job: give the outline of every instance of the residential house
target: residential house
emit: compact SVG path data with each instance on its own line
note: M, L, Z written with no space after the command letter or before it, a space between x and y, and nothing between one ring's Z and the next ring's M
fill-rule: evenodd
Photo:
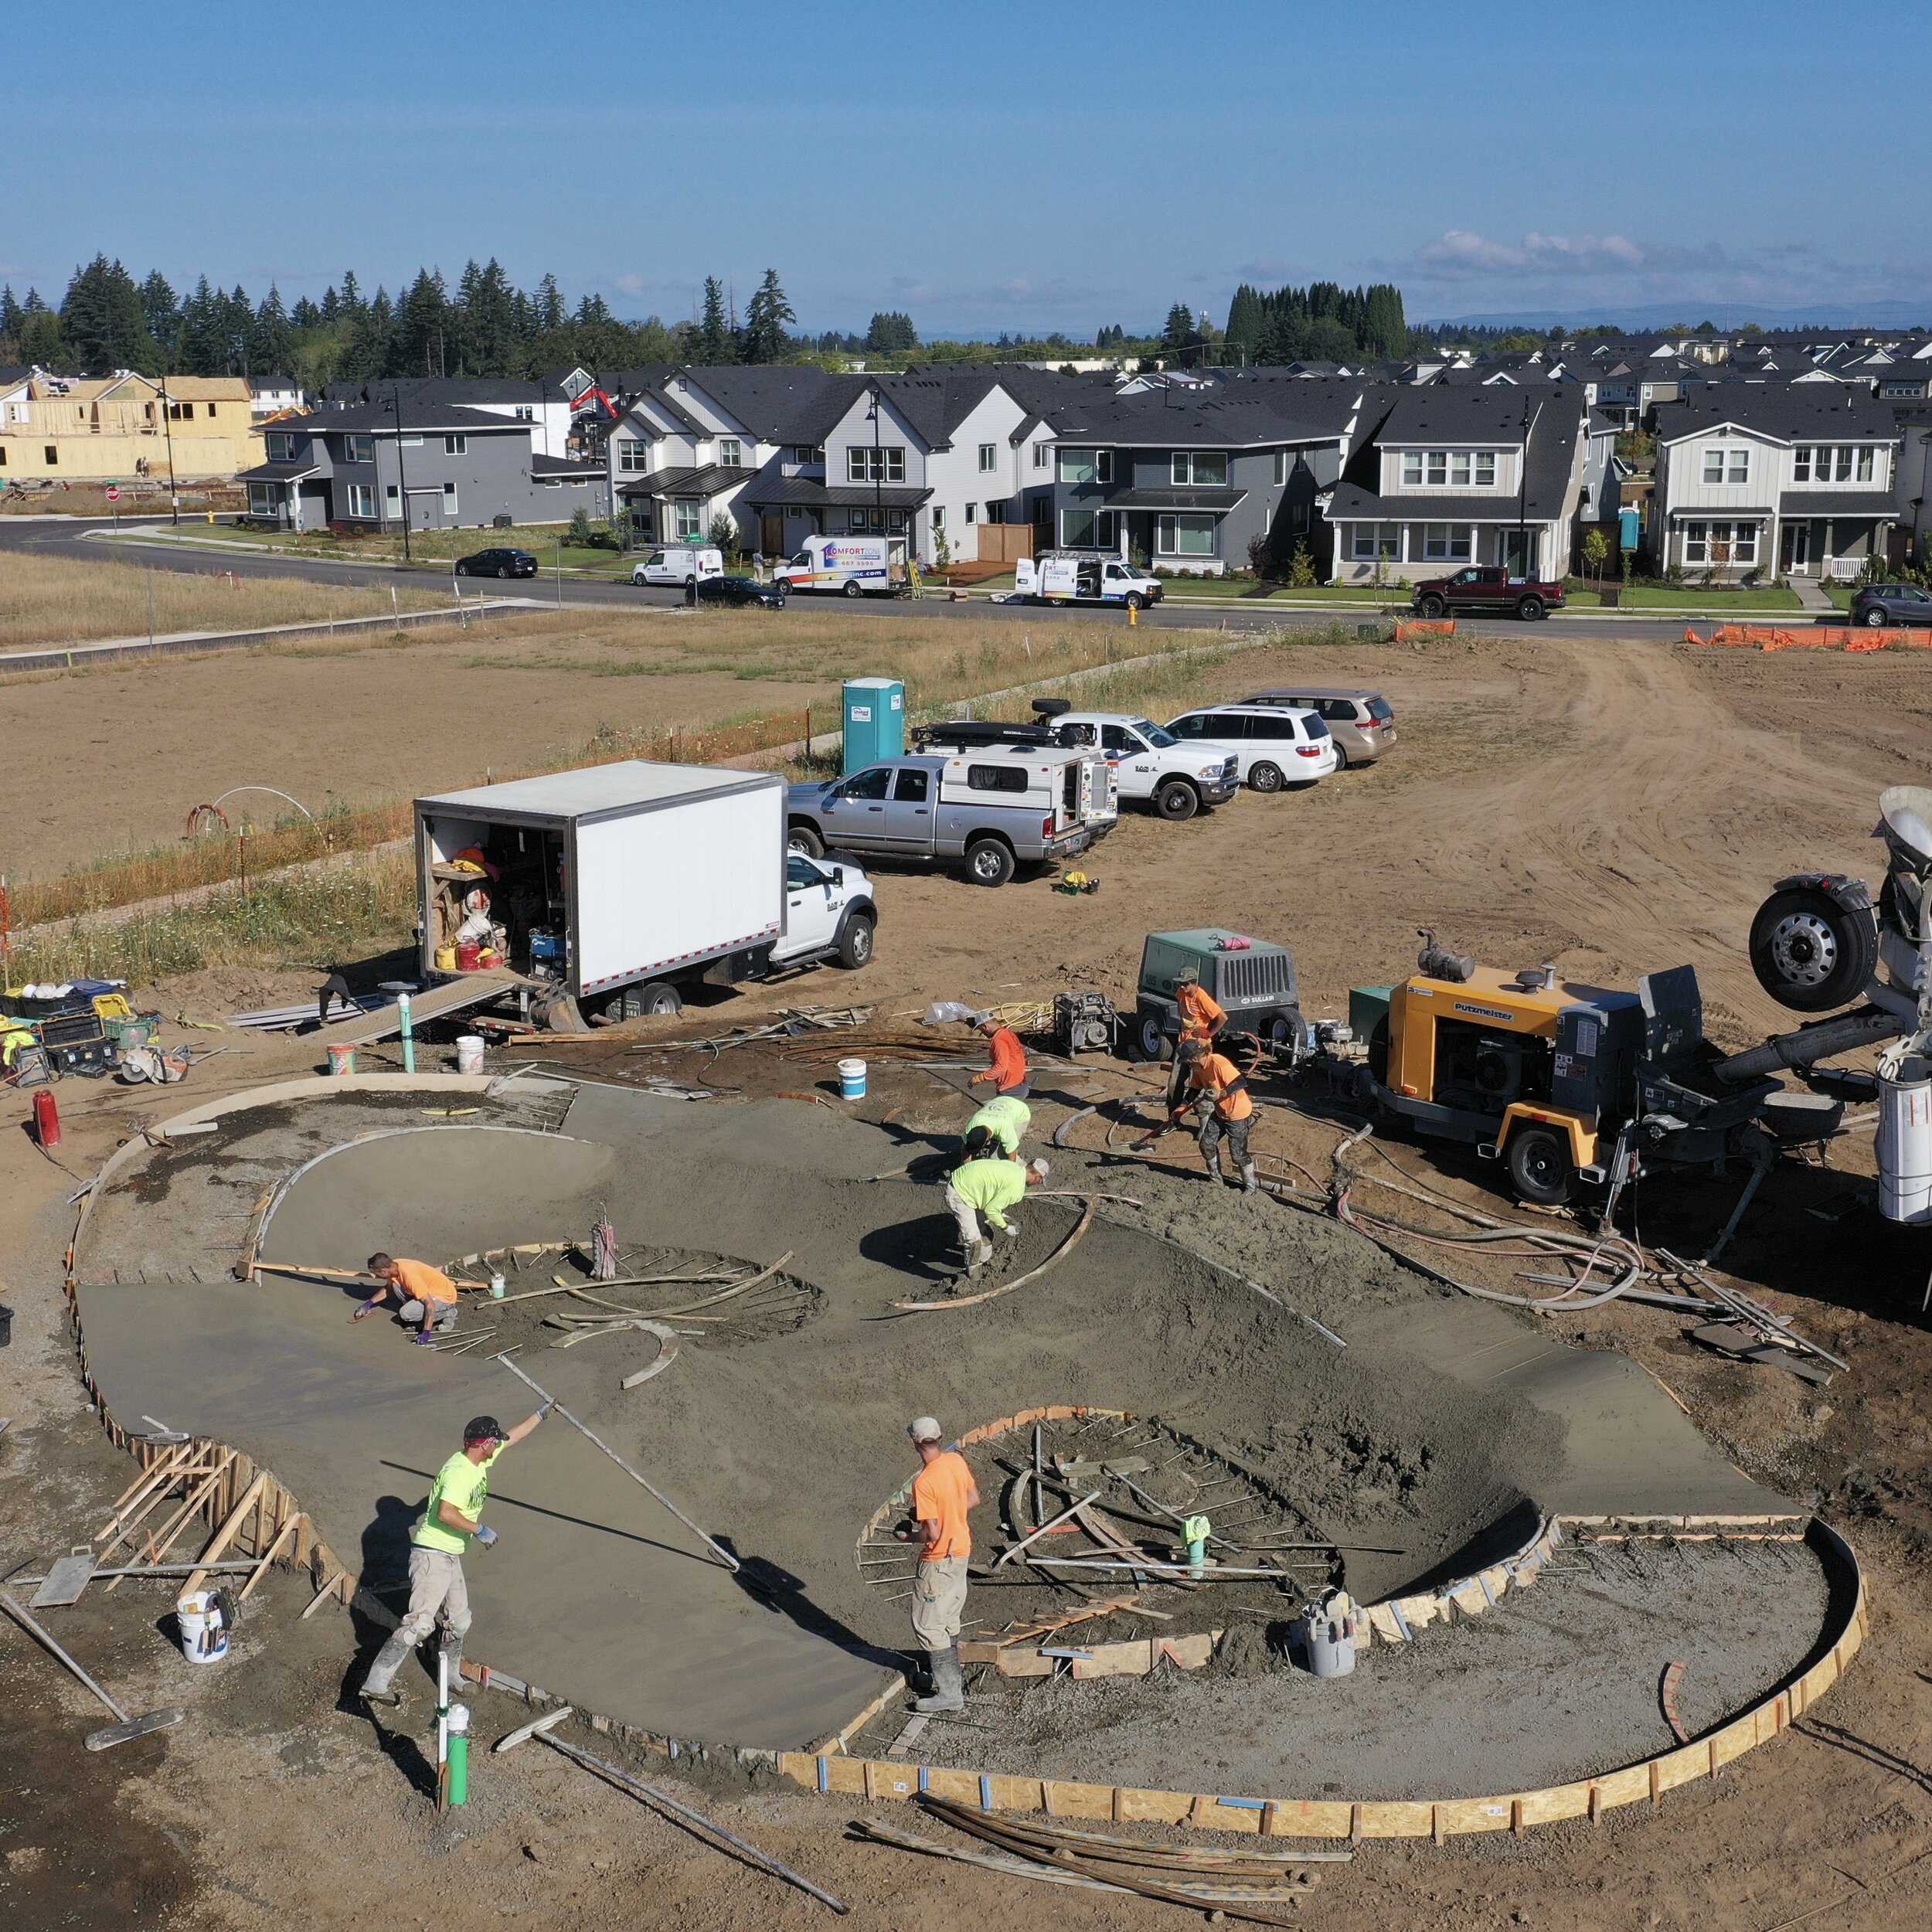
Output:
M1892 406L1863 385L1746 384L1713 384L1658 410L1657 466L1647 540L1653 570L1723 580L1776 573L1854 578L1872 557L1883 557L1899 517L1896 488L1901 432Z
M240 377L154 377L123 371L111 377L71 379L36 374L29 379L24 398L15 384L0 415L0 478L9 481L97 481L141 477L192 481L230 478L260 459L262 447L247 379Z
M1298 379L1235 383L1203 389L1035 397L1039 421L1024 433L1024 513L1035 526L1038 546L1097 547L1143 558L1152 569L1215 576L1249 566L1256 543L1268 538L1287 555L1304 542L1318 572L1327 569L1328 545L1319 512L1320 498L1339 477L1363 415L1364 386L1357 382Z
M1530 578L1566 574L1580 524L1615 520L1618 483L1614 460L1614 424L1589 410L1580 384L1565 383L1527 389L1438 383L1395 392L1393 403L1371 435L1359 441L1325 507L1336 533L1335 582L1414 581L1468 565L1497 566Z
M413 414L405 393L400 427L393 396L386 403L338 404L267 425L260 433L267 460L241 473L250 495L249 520L283 529L308 529L332 526L385 531L467 526L488 529L503 519L518 525L564 522L580 505L600 518L610 515L610 495L602 467L543 453L539 422L460 404L423 408Z
M328 384L321 393L323 404L379 407L399 401L408 421L451 407L474 409L492 416L535 426L535 448L545 457L566 457L573 412L572 397L547 380L500 378L389 378L375 381Z
M295 379L284 374L247 377L251 397L251 413L257 421L268 417L301 410L305 404L304 392Z

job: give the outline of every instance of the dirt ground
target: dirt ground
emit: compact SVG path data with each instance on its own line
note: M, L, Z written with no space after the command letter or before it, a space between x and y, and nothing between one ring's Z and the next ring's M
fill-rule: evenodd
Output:
M1640 971L1694 960L1717 1036L1740 1045L1784 1023L1752 981L1742 947L1751 910L1775 877L1815 864L1876 877L1876 794L1932 769L1931 691L1906 655L1755 655L1537 634L1501 642L1293 655L1299 672L1374 682L1395 700L1403 743L1385 766L1175 828L1129 818L1094 859L1103 891L1073 900L1028 885L992 900L949 879L886 876L878 961L860 981L825 972L709 1008L707 1028L790 1003L864 995L899 1013L936 997L1039 995L1075 981L1126 992L1143 931L1213 920L1293 942L1311 1012L1339 1011L1349 985L1386 981L1408 964L1419 923L1499 965L1543 961L1617 985ZM1864 1144L1835 1143L1828 1168L1786 1162L1726 1257L1729 1274L1852 1365L1825 1390L1699 1350L1668 1315L1624 1304L1551 1322L1553 1332L1630 1355L1655 1371L1739 1466L1838 1522L1866 1563L1872 1638L1848 1677L1787 1738L1664 1803L1509 1839L1363 1846L1352 1866L1329 1867L1301 1917L1349 1932L1389 1925L1771 1930L1794 1922L1885 1932L1932 1916L1932 1644L1924 1616L1932 1526L1932 1434L1922 1413L1932 1350L1918 1308L1929 1263L1923 1243L1879 1225L1859 1198ZM295 1620L299 1597L278 1580L240 1641L280 1662L276 1697L250 1697L233 1671L186 1727L95 1758L77 1748L87 1704L12 1633L0 1640L9 1752L0 1774L0 1917L23 1927L362 1923L378 1913L412 1927L803 1927L823 1909L726 1862L628 1799L534 1747L479 1767L477 1803L459 1823L436 1819L415 1747L378 1739L339 1695L349 1665L335 1619ZM51 1163L18 1133L0 1142L0 1297L17 1310L0 1447L0 1541L12 1565L77 1539L127 1477L87 1413L59 1321L58 1268L72 1192L136 1118L179 1103L65 1083L67 1141ZM1085 1896L842 1841L838 1823L862 1809L776 1787L715 1804L728 1823L852 1901L853 1923L924 1932L997 1917L1016 1932L1175 1922L1175 1907ZM151 1584L87 1605L64 1630L141 1709L174 1692ZM1649 1183L1640 1206L1646 1239L1694 1248L1730 1212L1730 1183ZM1399 1141L1386 1151L1405 1179L1498 1210L1477 1171ZM1321 1174L1338 1128L1270 1108L1267 1146ZM308 1066L312 1049L250 1041L252 1058L208 1070L236 1084ZM336 666L334 703L357 733L379 733L393 710ZM117 777L130 798L151 780L146 741Z

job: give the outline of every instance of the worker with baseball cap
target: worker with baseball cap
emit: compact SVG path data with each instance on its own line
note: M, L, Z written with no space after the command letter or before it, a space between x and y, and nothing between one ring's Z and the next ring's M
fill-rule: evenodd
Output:
M1187 1097L1170 1110L1170 1124L1176 1124L1191 1104L1198 1121L1197 1141L1210 1179L1219 1179L1219 1148L1225 1138L1237 1168L1244 1192L1258 1192L1260 1182L1248 1142L1254 1104L1247 1089L1246 1078L1228 1058L1210 1050L1206 1043L1197 1039L1182 1042L1178 1058L1185 1073Z
M976 1277L993 1253L992 1240L981 1233L980 1214L1009 1242L1017 1242L1019 1231L1006 1219L1006 1211L1022 1200L1028 1188L1043 1182L1050 1170L1043 1158L1022 1165L1000 1151L973 1158L970 1149L967 1158L954 1169L946 1187L945 1203L954 1216L969 1277Z
M910 1519L895 1532L899 1539L919 1546L911 1614L914 1636L929 1660L930 1692L915 1702L915 1710L930 1713L960 1711L964 1706L962 1663L957 1647L968 1588L968 1561L971 1546L968 1512L982 1501L970 1466L957 1449L944 1447L940 1423L930 1415L912 1420L907 1431L922 1465L912 1485Z
M358 1694L365 1702L391 1707L400 1706L404 1696L393 1688L394 1676L409 1654L440 1624L440 1648L448 1661L451 1689L461 1683L461 1645L472 1620L461 1559L472 1542L487 1549L497 1542L496 1532L480 1522L491 1468L503 1450L522 1441L537 1427L551 1403L507 1430L493 1416L478 1416L464 1426L463 1447L445 1461L434 1480L423 1516L413 1527L409 1566L410 1593L406 1614L374 1660Z
M1178 1048L1192 1039L1209 1045L1228 1022L1226 1010L1200 986L1198 968L1185 965L1175 975L1174 995L1179 1020L1179 1042L1169 1092L1170 1107L1181 1105L1185 1087L1186 1069Z
M988 1042L990 1063L987 1070L972 1077L969 1084L993 1083L998 1096L1025 1101L1030 1091L1026 1054L1018 1034L990 1012L978 1015L975 1022Z
M437 1334L454 1329L458 1316L457 1287L447 1274L427 1263L407 1258L396 1258L379 1251L369 1256L364 1271L384 1282L384 1287L358 1306L352 1318L359 1321L394 1296L400 1318L406 1325L418 1325L417 1344L433 1344Z
M983 1104L967 1122L964 1141L968 1151L978 1155L996 1150L1017 1160L1019 1145L1031 1120L1031 1110L1025 1100L1012 1095L1000 1095Z

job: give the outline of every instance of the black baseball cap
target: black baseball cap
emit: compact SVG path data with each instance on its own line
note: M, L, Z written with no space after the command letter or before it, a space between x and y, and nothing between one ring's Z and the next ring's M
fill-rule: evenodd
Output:
M465 1426L462 1437L465 1447L478 1441L492 1439L502 1440L507 1433L500 1422L492 1417L485 1414L471 1419Z

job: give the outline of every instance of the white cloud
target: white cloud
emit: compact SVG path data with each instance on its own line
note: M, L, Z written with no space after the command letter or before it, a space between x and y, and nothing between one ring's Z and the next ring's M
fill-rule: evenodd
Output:
M1471 231L1453 229L1417 250L1417 262L1432 280L1474 279L1488 276L1636 272L1647 266L1646 250L1624 236L1583 233L1568 236L1529 231L1517 244L1493 240Z

